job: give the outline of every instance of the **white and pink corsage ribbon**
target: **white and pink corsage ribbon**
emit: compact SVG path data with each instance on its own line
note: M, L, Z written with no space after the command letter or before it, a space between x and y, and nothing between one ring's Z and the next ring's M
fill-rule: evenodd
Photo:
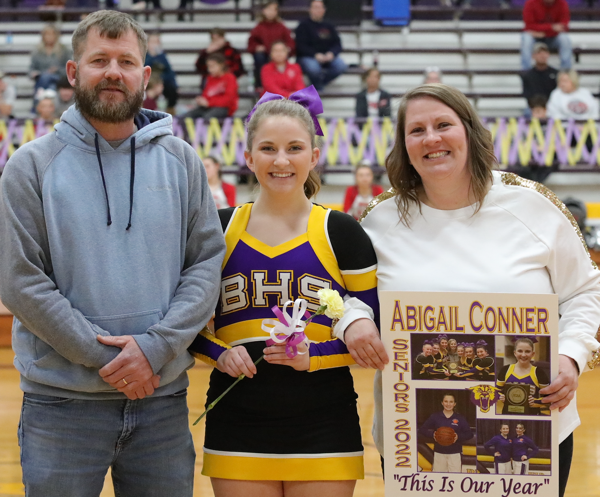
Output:
M286 355L291 359L298 355L302 355L306 353L308 349L308 340L304 332L306 324L302 319L304 317L309 318L310 314L307 310L307 301L304 299L298 299L293 302L289 301L285 303L281 311L278 306L272 307L272 311L278 319L263 319L261 326L262 330L270 334L270 338L266 342L268 346L284 343L286 344ZM303 352L298 351L298 346L303 343L307 346L307 350ZM292 315L290 316L286 308L293 304Z

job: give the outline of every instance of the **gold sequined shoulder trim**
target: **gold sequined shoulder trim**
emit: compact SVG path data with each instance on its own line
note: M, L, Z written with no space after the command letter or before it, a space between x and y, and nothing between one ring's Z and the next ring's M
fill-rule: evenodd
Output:
M540 184L531 180L525 179L513 173L501 173L502 184L510 186L521 186L537 192L545 197L563 213L570 223L576 232L594 268L598 269L597 265L591 258L584 238L580 230L577 222L569 210L565 205L551 190Z
M366 216L370 213L372 209L384 201L395 197L396 195L394 188L391 188L372 199L368 206L365 209L359 219L359 222L362 222Z

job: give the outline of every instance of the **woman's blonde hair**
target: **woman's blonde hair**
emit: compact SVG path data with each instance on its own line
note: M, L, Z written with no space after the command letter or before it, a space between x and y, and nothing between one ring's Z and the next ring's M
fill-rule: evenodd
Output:
M579 76L576 70L572 69L569 70L563 70L559 71L558 76L559 79L561 75L566 75L571 81L573 85L574 90L578 90L580 85L579 80Z
M466 97L458 89L442 84L429 84L419 86L407 92L401 101L398 113L396 136L394 146L386 161L387 172L391 184L396 192L396 202L402 223L409 227L409 211L411 202L415 203L420 207L420 201L418 197L418 190L422 184L421 178L411 163L407 152L405 138L406 114L408 105L411 101L428 97L439 101L450 108L457 114L465 129L468 147L467 160L467 168L470 174L470 192L478 204L476 211L480 208L489 186L493 179L492 170L498 163L494 153L492 137L490 131L486 129Z
M263 120L268 117L279 116L283 116L296 119L301 123L308 133L311 139L310 142L311 150L318 146L317 141L314 123L308 110L301 105L293 101L285 99L266 102L258 106L251 118L247 123L247 133L246 150L250 152L258 128ZM308 177L304 185L304 192L307 198L311 198L319 192L321 185L321 180L319 175L314 169L309 172Z

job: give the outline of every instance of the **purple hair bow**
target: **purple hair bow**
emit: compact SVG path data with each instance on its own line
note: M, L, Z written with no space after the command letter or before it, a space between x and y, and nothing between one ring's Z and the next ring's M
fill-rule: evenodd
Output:
M317 115L323 113L323 104L316 89L312 85L290 95L288 99L298 103L307 109L314 123L316 135L321 136L325 136L318 121ZM279 100L283 100L286 98L281 95L268 92L265 92L255 105L249 114L246 122L249 122L255 112L260 105L270 101Z

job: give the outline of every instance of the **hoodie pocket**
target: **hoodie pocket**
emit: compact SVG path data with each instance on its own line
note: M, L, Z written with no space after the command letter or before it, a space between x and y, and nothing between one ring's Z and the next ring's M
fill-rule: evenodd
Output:
M109 316L84 316L92 323L107 331L113 336L130 335L136 335L145 333L150 327L158 323L163 317L163 313L159 310L141 311L140 312Z

